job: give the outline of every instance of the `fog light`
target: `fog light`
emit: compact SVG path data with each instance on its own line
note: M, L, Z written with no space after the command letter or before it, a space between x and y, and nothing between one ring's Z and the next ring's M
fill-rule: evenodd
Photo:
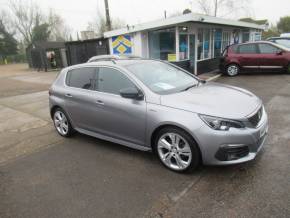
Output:
M215 155L216 158L221 161L227 161L236 160L244 157L248 155L249 153L249 149L248 145L242 144L227 144L221 146Z

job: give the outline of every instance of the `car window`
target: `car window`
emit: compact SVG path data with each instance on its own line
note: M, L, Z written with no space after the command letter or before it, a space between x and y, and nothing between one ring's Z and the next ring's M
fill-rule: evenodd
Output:
M96 90L102 92L110 93L119 95L121 89L135 87L135 86L124 74L117 70L112 68L100 67L98 71L98 73L96 85Z
M258 44L260 52L260 53L265 54L272 54L277 53L280 49L274 46L268 44L262 43L264 44Z
M71 70L67 73L66 84L69 86L77 88L88 89L93 89L94 82L93 82L95 79L95 70L96 69L87 67L88 68L80 68Z
M254 44L247 44L239 46L239 53L242 54L255 54L257 53L256 49L256 45Z

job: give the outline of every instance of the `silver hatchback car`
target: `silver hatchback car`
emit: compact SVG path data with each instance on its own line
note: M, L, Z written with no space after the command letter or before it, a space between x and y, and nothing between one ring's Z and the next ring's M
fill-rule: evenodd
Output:
M203 81L179 67L163 61L139 59L115 59L110 60L87 63L70 67L63 69L49 90L50 113L57 131L61 136L70 137L75 131L105 140L142 150L155 152L163 165L172 170L179 172L192 171L201 163L208 165L226 165L240 163L254 159L264 143L268 130L268 119L261 100L249 91L236 87L210 82Z

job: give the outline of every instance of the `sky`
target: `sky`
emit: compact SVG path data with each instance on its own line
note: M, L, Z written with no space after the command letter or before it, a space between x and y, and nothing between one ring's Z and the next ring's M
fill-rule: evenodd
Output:
M164 17L164 10L166 10L167 14L171 14L182 11L186 8L191 8L193 12L200 12L196 4L196 0L108 0L109 4L111 17L116 17L125 21L125 23L130 25L143 22L151 21L155 19L159 19ZM98 15L97 11L104 11L104 0L33 0L45 11L52 8L64 18L66 22L72 29L75 35L77 31L86 30L88 22L93 21ZM231 14L231 18L239 19L242 16L251 16L257 19L268 19L272 23L276 23L281 16L290 16L290 0L284 0L269 1L265 0L247 0L247 6L248 10L240 13L241 14ZM7 10L7 4L9 0L0 0L0 9ZM23 1L34 1L32 0L20 0Z

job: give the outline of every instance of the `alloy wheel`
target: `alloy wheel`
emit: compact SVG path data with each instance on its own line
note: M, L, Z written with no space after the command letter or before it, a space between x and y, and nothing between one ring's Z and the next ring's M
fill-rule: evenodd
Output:
M68 121L64 113L60 111L56 111L54 115L54 123L57 130L60 134L64 136L67 135L69 130L69 126Z
M228 65L227 71L228 75L233 76L237 75L239 70L238 66L234 65L230 65L229 67Z
M165 165L171 169L179 171L184 170L191 164L192 156L192 152L188 142L180 135L176 133L166 133L160 137L158 141L157 148L158 154L161 160Z

